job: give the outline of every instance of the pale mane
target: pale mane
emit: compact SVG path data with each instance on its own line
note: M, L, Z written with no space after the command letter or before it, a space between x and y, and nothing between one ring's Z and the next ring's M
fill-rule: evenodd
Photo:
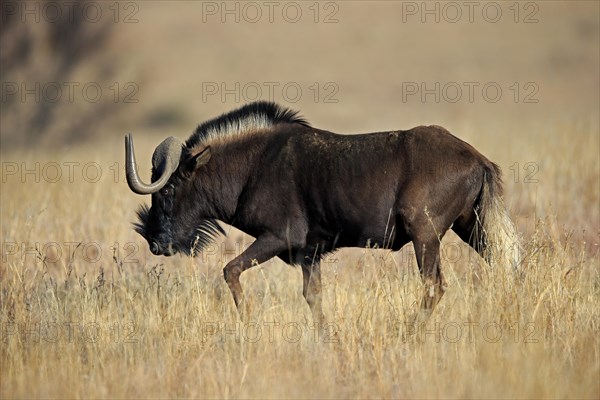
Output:
M308 122L303 118L299 116L297 112L270 102L261 101L248 104L240 108L203 123L197 127L194 133L187 141L185 145L188 150L192 151L198 147L228 140L234 140L259 132L267 130L280 123L296 123L305 126L310 126Z

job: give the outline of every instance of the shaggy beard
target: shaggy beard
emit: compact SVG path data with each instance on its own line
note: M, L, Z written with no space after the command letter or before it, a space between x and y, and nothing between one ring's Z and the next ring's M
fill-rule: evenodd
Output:
M183 241L175 241L171 244L176 252L180 252L190 256L196 256L207 246L212 243L219 234L225 235L225 232L216 219L203 219L196 228L192 236ZM136 212L139 221L133 223L135 231L143 237L148 240L146 233L150 210L149 205L142 204Z

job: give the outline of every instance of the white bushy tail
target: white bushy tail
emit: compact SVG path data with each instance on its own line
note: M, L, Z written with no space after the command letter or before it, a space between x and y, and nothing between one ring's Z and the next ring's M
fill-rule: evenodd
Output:
M482 245L482 255L492 267L498 267L516 270L520 268L522 248L519 234L504 205L502 198L502 191L500 170L494 163L492 168L486 169L486 173L478 207L477 212L482 232L475 232L476 236Z

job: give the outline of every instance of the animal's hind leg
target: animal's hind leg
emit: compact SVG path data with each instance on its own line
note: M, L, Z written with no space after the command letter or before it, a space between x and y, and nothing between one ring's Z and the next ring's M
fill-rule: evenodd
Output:
M485 236L483 230L478 221L474 210L471 210L467 215L463 215L454 222L452 229L464 242L468 244L480 255L485 258L486 254L485 253ZM489 263L489 260L485 260Z
M444 293L444 280L441 272L440 261L440 242L436 236L428 240L413 240L417 261L424 285L424 291L421 306L421 308L430 312L435 307L442 297Z

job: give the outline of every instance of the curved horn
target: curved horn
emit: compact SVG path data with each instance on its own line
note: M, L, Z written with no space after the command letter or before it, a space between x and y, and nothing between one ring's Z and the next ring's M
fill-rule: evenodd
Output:
M126 164L126 176L129 187L134 193L141 194L149 194L154 193L161 189L167 182L172 174L178 167L182 149L182 144L175 137L170 137L166 139L155 149L152 160L152 163L155 170L161 173L159 178L153 184L146 184L142 182L137 172L137 166L136 162L132 135L128 134L125 138Z

